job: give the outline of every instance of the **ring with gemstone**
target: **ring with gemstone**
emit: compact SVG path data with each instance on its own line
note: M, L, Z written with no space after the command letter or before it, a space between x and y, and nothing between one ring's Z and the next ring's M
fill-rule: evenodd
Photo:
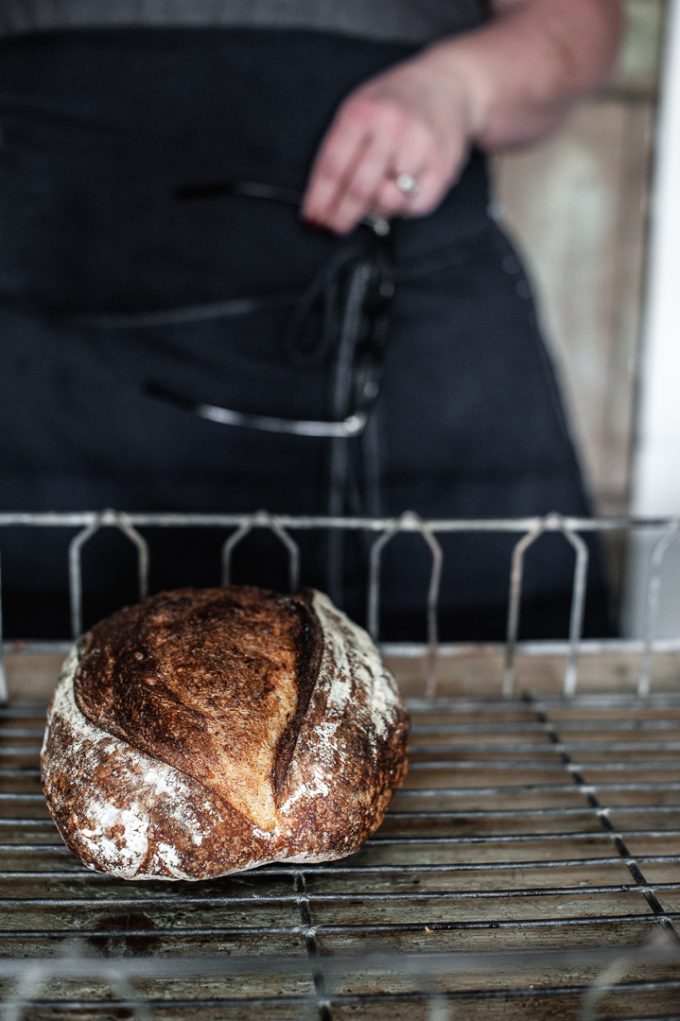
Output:
M416 198L420 193L420 187L416 178L408 173L404 172L394 174L394 182L397 188L408 198Z

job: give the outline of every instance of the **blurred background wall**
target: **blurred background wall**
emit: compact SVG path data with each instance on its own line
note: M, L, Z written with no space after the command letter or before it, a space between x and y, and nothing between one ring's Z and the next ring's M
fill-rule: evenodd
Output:
M626 513L629 506L636 371L640 342L649 203L667 0L627 0L628 18L626 41L616 74L609 86L582 107L556 134L539 144L500 156L496 161L497 186L505 217L529 258L540 297L544 323L554 345L598 511L605 514Z
M680 76L669 63L680 61L679 0L627 0L626 39L614 78L551 137L534 146L500 155L495 162L496 183L504 217L524 251L533 272L545 328L553 347L598 515L680 514L680 322L669 323L669 309L657 314L659 284L677 268L667 265L672 256L662 237L673 182L662 164L667 151L680 143L680 113L667 93L680 90ZM623 547L623 537L612 536L611 547L614 581L625 604L625 577L636 587L644 582L644 558ZM680 582L677 578L677 611L667 625L676 631L680 622ZM676 291L680 293L680 239L675 243L678 260ZM627 628L634 632L639 625L629 607ZM659 330L666 339L664 356L659 362ZM680 221L671 233L680 235Z

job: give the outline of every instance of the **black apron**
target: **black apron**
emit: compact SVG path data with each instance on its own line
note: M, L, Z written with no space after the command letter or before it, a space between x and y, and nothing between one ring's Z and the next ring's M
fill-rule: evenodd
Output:
M143 29L35 35L0 45L3 146L0 150L0 507L5 510L252 511L293 514L396 515L411 509L425 518L588 514L588 506L550 362L539 334L528 280L509 242L490 213L486 164L476 152L439 211L423 219L395 223L396 288L378 398L363 434L349 439L280 435L205 420L192 411L192 402L287 418L332 419L352 410L351 363L338 326L346 308L348 270L374 240L365 225L343 240L303 225L296 206L249 195L189 194L215 182L256 182L301 194L317 147L341 99L359 83L410 54L407 47L305 31ZM445 537L440 622L446 638L491 638L503 635L511 548L517 536ZM39 638L65 634L66 533L16 531L3 540L5 619L8 633ZM390 542L384 554L382 637L422 637L430 555L421 538ZM565 541L552 537L528 557L522 629L533 636L566 634L574 554ZM359 620L364 619L369 537L301 536L303 581L326 589ZM182 536L150 530L153 588L219 583L220 530ZM86 623L134 596L129 566L116 543L101 538L85 557ZM283 586L286 564L269 537L254 537L238 549L236 580ZM588 628L603 633L606 625L600 568L592 569ZM163 392L186 398L186 407L162 398Z

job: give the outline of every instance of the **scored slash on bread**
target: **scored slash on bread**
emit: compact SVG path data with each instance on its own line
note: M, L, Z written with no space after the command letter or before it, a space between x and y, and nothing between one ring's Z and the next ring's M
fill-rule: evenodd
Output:
M354 852L380 824L393 793L405 778L408 719L394 682L368 635L316 590L285 596L252 587L169 591L118 612L98 624L70 650L50 709L41 760L46 802L64 840L87 866L127 879L203 879L278 861L309 862L335 859Z

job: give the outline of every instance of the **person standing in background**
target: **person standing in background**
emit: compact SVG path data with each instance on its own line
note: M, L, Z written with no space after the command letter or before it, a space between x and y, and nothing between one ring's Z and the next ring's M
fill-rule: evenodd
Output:
M530 285L515 251L497 222L489 192L486 151L539 138L610 73L622 25L620 0L369 0L211 1L5 0L0 16L0 502L3 510L116 509L396 515L410 508L424 517L505 517L589 510L554 374L537 326ZM446 539L441 606L442 632L450 637L498 637L504 625L510 543L499 537L479 540ZM8 632L24 636L53 627L65 565L57 536L14 536L4 554ZM529 568L522 620L535 637L565 631L573 560L566 549ZM332 541L303 552L303 580L323 587L361 619L366 549ZM385 558L385 633L405 638L421 629L426 563L411 548ZM217 584L217 540L205 538L184 553L157 536L151 585ZM591 631L606 628L603 583L595 568L590 593ZM284 424L359 421L366 423L348 436L289 428ZM118 595L101 573L92 584L94 615ZM256 555L243 580L267 581Z

